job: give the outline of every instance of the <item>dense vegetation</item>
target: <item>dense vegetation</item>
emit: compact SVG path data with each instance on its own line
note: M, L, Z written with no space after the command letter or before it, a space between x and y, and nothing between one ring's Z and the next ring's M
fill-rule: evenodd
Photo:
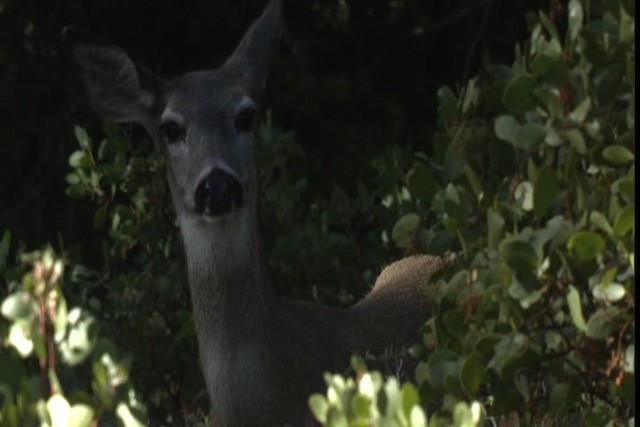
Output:
M516 48L512 65L488 65L457 89L444 87L437 91L438 109L433 133L409 129L399 107L390 102L385 116L386 134L354 125L344 131L345 139L358 131L393 144L405 133L424 140L412 147L394 144L382 153L363 148L356 181L342 188L329 181L317 196L308 193L324 175L305 169L309 150L297 143L301 135L279 128L268 110L259 131L260 212L272 272L279 292L336 305L350 304L364 292L382 263L398 252L455 253L455 260L428 283L439 310L427 323L411 352L420 362L411 383L368 371L362 359L354 358L351 371L327 375L328 393L309 398L316 419L326 425L472 425L490 423L505 425L620 425L634 418L635 270L635 7L633 1L569 1L567 5L555 1L550 11L527 15L531 36ZM6 232L0 244L0 270L4 285L0 325L0 425L88 426L98 419L101 425L189 424L206 423L206 400L196 360L195 336L188 301L183 256L164 178L163 159L137 128L122 128L107 124L100 133L74 128L78 146L70 156L65 191L72 199L90 200L93 226L102 242L96 268L84 265L82 251L63 240L33 253L17 246L21 236ZM330 93L353 88L346 80L334 79Z

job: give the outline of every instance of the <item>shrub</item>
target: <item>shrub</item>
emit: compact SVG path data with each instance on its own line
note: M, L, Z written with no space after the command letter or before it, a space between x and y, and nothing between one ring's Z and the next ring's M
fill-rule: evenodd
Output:
M420 406L428 411L429 425L475 425L483 419L504 425L616 425L634 422L635 284L635 110L634 6L631 2L570 0L565 35L559 31L554 20L542 13L530 16L531 37L523 47L517 46L512 66L489 66L457 93L445 87L438 92L442 132L433 136L433 155L415 154L415 161L395 194L410 194L406 198L391 197L402 214L390 233L399 247L437 254L453 251L458 254L456 262L431 280L439 309L422 330L422 343L411 350L420 361L415 373ZM309 400L317 420L326 425L427 425L416 407L418 400L410 384L400 386L393 377L384 383L378 374L361 370L355 379L327 376L327 396L315 395Z

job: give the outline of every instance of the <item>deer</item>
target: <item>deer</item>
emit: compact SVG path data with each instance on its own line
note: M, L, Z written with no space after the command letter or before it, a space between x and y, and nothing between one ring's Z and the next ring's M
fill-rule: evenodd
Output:
M74 85L89 107L100 117L117 123L132 122L141 124L165 155L168 184L183 243L200 363L211 408L213 426L245 426L314 425L307 401L310 395L323 389L323 372L343 372L352 354L381 353L390 346L408 346L419 341L419 330L433 310L427 287L428 278L446 263L443 257L424 255L410 256L390 264L383 270L366 296L349 308L337 308L304 301L293 301L276 294L272 287L259 236L257 206L258 185L253 150L260 105L270 67L276 53L283 25L281 0L270 0L260 17L250 26L233 52L218 68L189 72L170 79L161 79L137 64L119 47L92 39L68 26L63 32L63 50Z

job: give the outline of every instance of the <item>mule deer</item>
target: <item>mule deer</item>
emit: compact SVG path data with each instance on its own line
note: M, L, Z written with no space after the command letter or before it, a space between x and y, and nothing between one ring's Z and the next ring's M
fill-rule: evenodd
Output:
M311 421L306 402L311 393L322 389L322 372L343 370L352 352L381 352L389 345L400 346L417 341L419 328L429 314L429 302L425 294L427 277L444 262L435 257L413 256L392 264L382 271L368 296L349 309L338 309L305 302L290 301L273 294L260 245L256 207L257 186L253 147L259 100L281 30L281 0L271 0L261 16L252 24L231 56L216 70L190 72L165 82L138 68L124 51L114 46L95 43L68 29L63 37L65 51L80 89L93 109L104 118L120 122L140 122L165 153L169 185L184 244L201 363L215 426L302 425Z

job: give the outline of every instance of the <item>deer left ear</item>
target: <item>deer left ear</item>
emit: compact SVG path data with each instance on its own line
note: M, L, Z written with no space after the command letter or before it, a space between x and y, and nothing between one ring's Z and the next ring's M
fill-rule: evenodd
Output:
M81 94L95 112L105 119L109 119L118 122L139 122L144 123L150 115L153 103L154 93L152 89L155 84L156 78L147 73L141 73L129 56L121 49L115 46L100 43L90 39L70 27L66 27L63 31L62 38L64 53L73 79Z
M258 94L263 91L270 66L277 51L278 43L282 30L282 0L270 0L262 14L250 27L246 32L236 49L223 65L222 69L237 77L242 85L251 93Z

